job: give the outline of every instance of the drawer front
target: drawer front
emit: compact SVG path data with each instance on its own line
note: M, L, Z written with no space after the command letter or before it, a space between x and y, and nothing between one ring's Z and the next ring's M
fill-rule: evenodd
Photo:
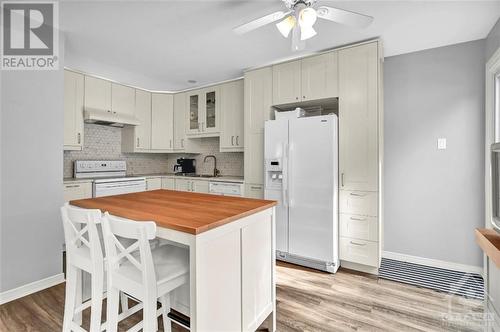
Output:
M67 202L73 200L81 199L92 198L92 183L88 183L66 184L64 184L64 201Z
M340 214L340 236L371 241L378 241L378 218L374 217L346 214Z
M374 192L356 191L347 191L341 190L340 193L339 205L340 209L340 213L361 215L372 216L378 216L378 194Z
M340 248L339 252L341 261L343 260L355 263L377 267L378 267L379 263L378 254L379 251L378 246L378 242L367 241L358 239L353 239L344 237L340 237Z

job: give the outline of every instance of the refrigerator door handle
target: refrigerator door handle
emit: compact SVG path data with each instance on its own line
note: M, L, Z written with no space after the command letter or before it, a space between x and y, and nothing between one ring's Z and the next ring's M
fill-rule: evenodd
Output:
M293 148L291 143L288 143L287 151L287 175L286 173L287 180L287 184L288 202L288 206L291 207L292 207L293 202L292 195L292 187L290 183L289 185L288 179L289 181L289 176L288 174L291 174L291 162L289 165L288 160L291 159Z
M288 168L287 170L288 164L288 144L287 142L283 142L282 151L282 193L283 205L284 207L288 207L288 173L287 175Z

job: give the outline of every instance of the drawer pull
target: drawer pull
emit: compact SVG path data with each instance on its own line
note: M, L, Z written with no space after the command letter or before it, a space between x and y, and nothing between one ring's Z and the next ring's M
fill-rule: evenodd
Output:
M360 218L350 217L351 220L358 221L366 221L366 218Z
M365 194L355 193L351 192L350 195L353 196L360 197L364 197L367 195Z
M365 246L366 244L354 242L352 241L350 241L350 244L360 246Z
M77 188L81 186L79 185L67 185L64 187L69 188Z
M251 186L250 188L254 190L259 190L263 188L259 186L258 186Z

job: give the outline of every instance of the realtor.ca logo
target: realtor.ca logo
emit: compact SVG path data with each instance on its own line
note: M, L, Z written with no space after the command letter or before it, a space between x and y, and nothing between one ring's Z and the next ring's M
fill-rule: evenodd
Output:
M58 2L34 2L12 1L6 1L1 3L1 63L0 68L3 70L53 70L58 69L58 53L59 49L58 30Z

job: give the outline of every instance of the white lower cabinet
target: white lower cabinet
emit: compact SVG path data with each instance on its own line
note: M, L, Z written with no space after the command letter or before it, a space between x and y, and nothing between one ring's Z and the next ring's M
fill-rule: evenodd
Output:
M245 197L249 198L262 199L264 198L264 186L260 184L245 184Z
M340 259L346 261L354 263L376 267L378 267L379 263L378 251L378 242L369 241L357 239L348 238L344 237L340 237L339 246L339 253Z
M192 192L203 193L208 193L209 191L209 184L208 180L203 180L181 179L175 179L175 190Z
M162 178L162 183L161 187L162 189L175 190L175 179L166 177Z
M92 182L87 182L77 183L69 182L64 184L63 193L65 203L66 202L73 200L92 198Z
M146 178L146 190L148 191L153 190L162 189L162 178L160 177L154 177L150 178Z

